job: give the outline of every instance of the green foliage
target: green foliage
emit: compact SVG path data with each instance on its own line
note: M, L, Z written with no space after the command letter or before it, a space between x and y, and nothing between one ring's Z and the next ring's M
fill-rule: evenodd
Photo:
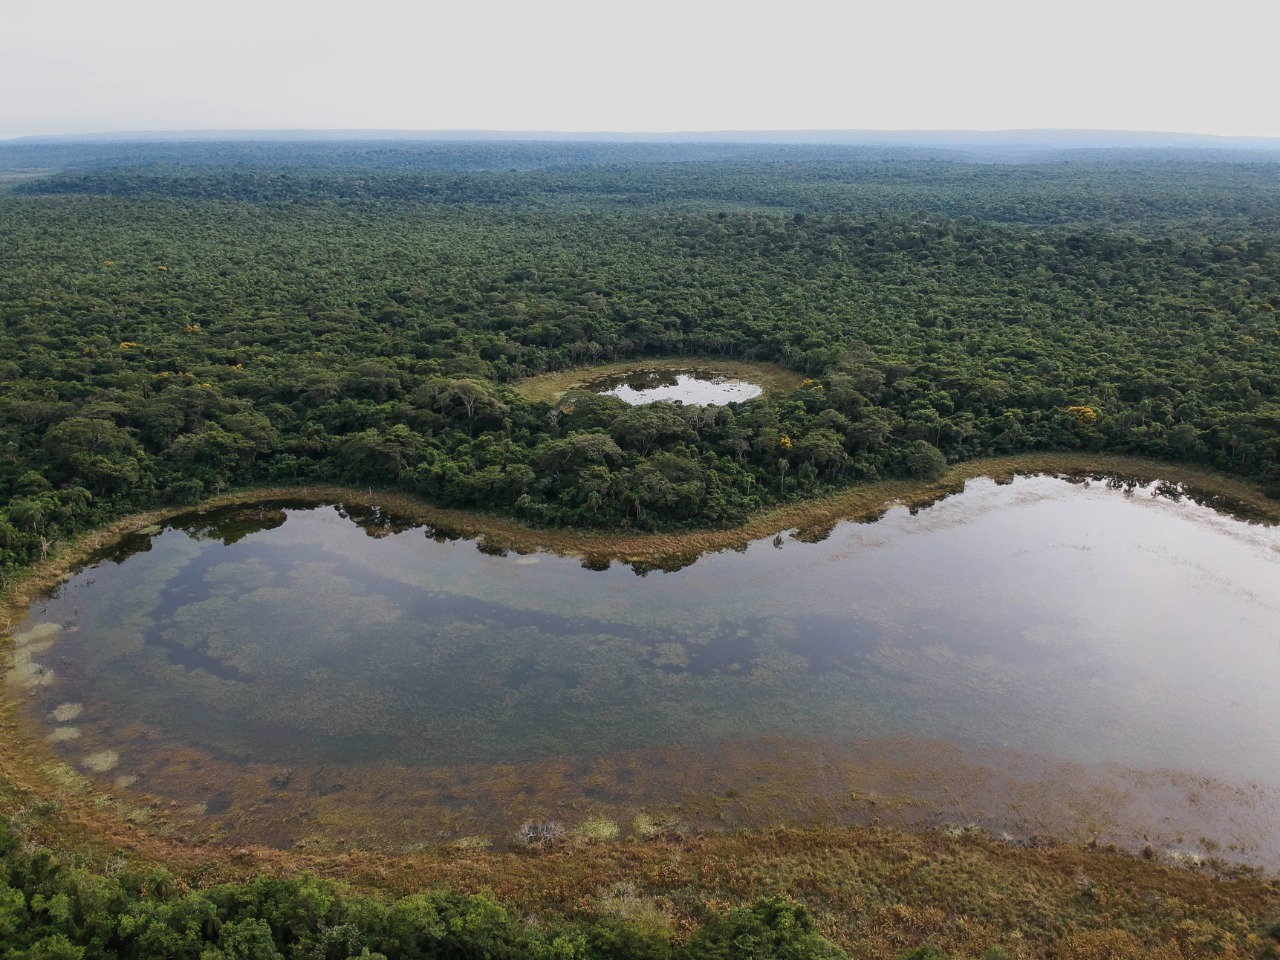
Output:
M762 901L752 908L740 908L730 911L727 917L715 918L693 937L688 948L689 960L838 960L848 955L823 939L815 928L812 918L804 907L780 897Z
M946 458L936 447L924 440L915 440L903 451L903 463L907 474L920 480L935 480L945 472L947 464Z
M848 148L557 144L309 145L161 144L0 148L0 167L78 165L0 196L0 570L33 563L62 538L138 508L187 503L235 486L326 481L403 489L444 505L489 509L548 526L671 528L737 523L759 507L885 476L935 478L946 464L995 453L1100 449L1197 463L1249 476L1280 492L1280 189L1275 164L1149 155L1041 165L967 162L955 156ZM579 392L550 405L519 393L521 378L592 362L645 362L674 353L775 362L813 378L795 392L707 410L668 404L639 408Z
M168 870L155 870L144 884L103 877L66 864L46 851L23 853L7 820L0 821L0 954L18 960L148 960L158 957L192 960L341 960L360 957L392 957L407 960L676 960L717 957L793 959L845 956L817 935L804 907L774 899L714 920L683 949L674 946L664 928L610 914L584 915L572 923L535 924L517 919L490 894L464 895L447 892L413 894L391 902L351 893L337 884L306 874L293 881L261 876L247 885L226 884L184 893Z

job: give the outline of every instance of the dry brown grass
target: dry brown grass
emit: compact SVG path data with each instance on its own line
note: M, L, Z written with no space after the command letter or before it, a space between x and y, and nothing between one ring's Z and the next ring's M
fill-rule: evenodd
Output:
M1263 925L1280 914L1280 884L1256 875L1216 877L1102 849L1051 843L1016 848L978 835L951 837L932 831L910 833L874 827L790 829L592 842L571 839L547 849L500 853L448 844L395 858L359 850L314 856L273 850L173 844L100 814L95 822L54 819L43 839L73 848L97 864L120 855L138 867L163 862L194 886L249 878L258 873L295 877L305 869L368 890L399 894L442 885L467 892L492 891L522 915L563 916L593 910L619 886L687 932L702 923L708 913L780 893L804 901L816 915L822 931L858 959L884 958L926 943L972 957L998 943L1019 958L1099 957L1122 958L1258 957L1264 942Z

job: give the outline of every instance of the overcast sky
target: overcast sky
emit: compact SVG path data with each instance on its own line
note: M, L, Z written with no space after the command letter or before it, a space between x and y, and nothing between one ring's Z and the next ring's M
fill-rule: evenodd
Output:
M213 0L0 0L0 136L140 130L243 128L322 128L673 131L683 130L1096 128L1280 136L1276 42L1280 5L1276 0L875 0L760 2L749 0L524 0L351 0Z

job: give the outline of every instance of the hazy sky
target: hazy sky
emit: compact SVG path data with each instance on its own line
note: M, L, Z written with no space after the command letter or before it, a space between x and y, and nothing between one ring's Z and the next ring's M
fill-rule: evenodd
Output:
M213 0L0 0L0 135L206 128L316 128L588 130L1099 128L1280 136L1275 39L1280 23L1277 0L875 0L760 2L749 0L524 0L350 0Z

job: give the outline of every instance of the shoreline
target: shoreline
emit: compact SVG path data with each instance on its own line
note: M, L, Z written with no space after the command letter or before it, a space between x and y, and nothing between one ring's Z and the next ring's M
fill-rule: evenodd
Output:
M0 593L0 645L17 609L24 608L78 565L117 540L178 517L265 501L312 500L389 509L398 519L424 524L462 538L480 540L485 548L523 553L543 551L591 562L655 563L689 561L705 553L743 549L752 542L793 530L799 540L822 540L837 523L871 521L894 507L921 509L964 490L967 481L982 478L1006 483L1018 476L1043 475L1099 480L1112 477L1143 484L1161 481L1181 485L1187 496L1251 523L1280 524L1280 501L1269 499L1255 483L1207 469L1115 454L1048 453L982 458L955 464L938 481L881 480L824 496L765 508L738 526L677 531L578 530L533 527L503 515L432 505L413 495L399 491L326 484L272 485L232 490L195 504L158 508L129 515L86 534L10 581Z
M1043 474L1089 478L1118 477L1137 482L1161 480L1193 487L1196 497L1221 498L1248 509L1255 522L1280 523L1280 506L1248 482L1190 467L1112 455L1049 454L977 460L955 466L936 483L892 481L868 485L834 495L763 511L738 528L674 533L581 532L534 529L505 518L432 507L406 494L330 486L269 486L229 492L199 505L160 509L132 515L83 536L4 591L5 630L38 596L95 553L119 539L175 517L274 499L320 499L362 506L383 506L403 517L481 540L486 549L545 550L590 562L659 563L666 559L688 560L712 551L735 549L785 530L797 530L801 538L819 539L838 522L870 518L896 506L920 508L963 490L966 481L980 477L1009 480L1018 475ZM54 803L60 804L58 836L71 844L124 849L193 866L200 861L215 861L225 870L268 869L290 864L332 865L340 855L331 850L308 853L216 840L170 835L146 812L155 805L140 796L135 804L100 790L86 777L73 773L21 715L21 695L11 688L0 703L0 728L5 734L0 751L0 813ZM890 830L908 837L931 835L926 830L865 826L795 825L771 828L764 833L801 837L847 830L853 835ZM410 856L423 869L439 873L452 848L441 844ZM395 862L398 855L359 851L366 865ZM490 858L490 864L527 854L476 851L467 856ZM730 829L714 843L732 845L741 830ZM1069 838L1056 841L1063 849L1076 847ZM0 637L0 653L8 649L8 637Z
M529 400L556 403L567 392L584 387L589 383L609 377L654 372L685 373L706 373L750 381L761 387L763 396L796 390L805 382L805 375L780 365L766 362L729 359L716 360L697 356L676 356L668 358L655 358L650 361L618 361L609 363L584 365L530 377L508 384L511 388Z

